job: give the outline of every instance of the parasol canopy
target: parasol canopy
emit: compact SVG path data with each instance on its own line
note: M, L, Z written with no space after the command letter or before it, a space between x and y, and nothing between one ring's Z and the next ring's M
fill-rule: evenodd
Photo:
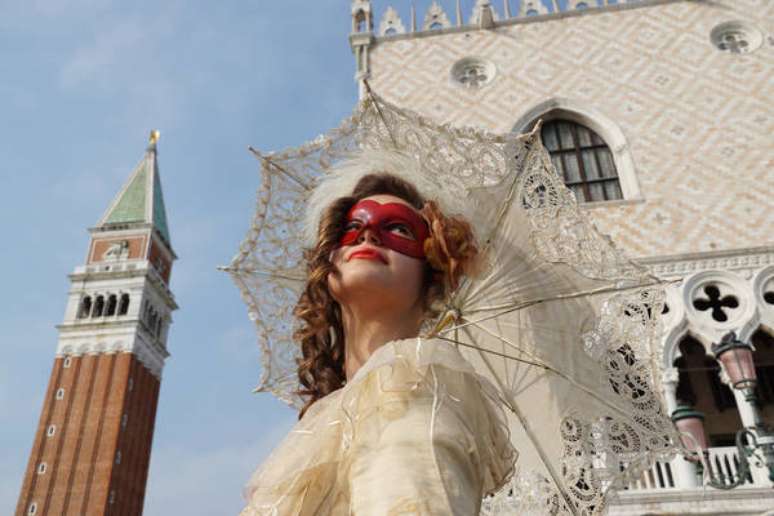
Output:
M427 322L426 333L455 343L476 370L494 383L509 417L512 440L519 453L518 473L496 496L485 499L481 514L600 514L614 488L636 478L657 459L666 459L675 449L674 430L653 387L651 354L659 337L658 319L663 307L663 282L625 257L587 219L557 173L541 143L538 128L525 135L494 135L478 130L439 125L369 94L340 127L299 147L275 153L253 151L262 164L254 223L227 269L239 289L258 332L263 367L256 391L269 391L293 407L302 407L296 362L301 350L292 337L296 324L292 311L306 282L305 219L311 192L335 165L363 148L395 150L420 162L422 176L415 181L432 187L450 208L470 220L484 254L482 270L475 278L465 279L446 302L439 319Z

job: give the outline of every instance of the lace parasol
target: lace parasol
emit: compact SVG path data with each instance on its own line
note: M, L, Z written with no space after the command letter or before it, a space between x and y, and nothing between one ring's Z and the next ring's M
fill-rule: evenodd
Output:
M421 162L423 184L434 184L446 199L459 199L458 210L473 224L487 262L481 274L463 282L452 295L439 319L428 323L427 331L454 343L479 372L492 380L510 417L512 441L520 453L518 473L499 493L484 500L482 514L601 514L613 489L637 478L654 460L667 458L676 448L673 428L652 385L650 353L659 334L658 318L663 308L663 283L642 267L625 258L588 220L554 169L540 141L538 129L527 135L492 135L479 130L441 126L370 94L340 127L297 148L264 155L254 150L263 170L253 225L227 270L239 288L257 330L263 365L257 391L268 391L294 407L301 407L296 359L301 351L292 338L296 323L291 313L305 283L304 223L312 190L334 165L362 148L396 150Z

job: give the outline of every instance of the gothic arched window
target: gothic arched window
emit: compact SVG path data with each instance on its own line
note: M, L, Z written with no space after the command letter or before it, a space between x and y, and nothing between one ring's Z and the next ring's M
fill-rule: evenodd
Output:
M704 426L712 446L732 446L735 433L743 426L738 412L734 410L736 404L734 396L729 387L720 380L720 367L717 361L706 353L705 347L689 334L681 339L679 346L682 355L674 363L679 372L679 381L676 394L678 405L688 405L705 415Z
M623 199L621 188L612 153L606 143L591 129L577 122L565 119L554 119L544 123L541 133L543 143L550 154L553 165L563 177L565 183L573 192L579 202L605 201Z
M755 348L754 356L754 360L757 376L757 381L756 392L758 401L763 411L774 411L774 337L762 329L760 329L752 335L751 341Z

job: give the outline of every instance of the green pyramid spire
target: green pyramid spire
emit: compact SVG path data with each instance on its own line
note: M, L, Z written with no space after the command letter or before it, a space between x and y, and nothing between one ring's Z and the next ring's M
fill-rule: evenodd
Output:
M171 242L168 228L165 208L162 191L160 177L157 169L154 175L153 202L153 223L168 244ZM156 164L155 159L153 164Z
M97 226L115 225L135 223L151 223L159 232L166 242L170 244L170 238L158 167L156 145L158 137L158 131L152 131L150 143L143 158L130 176L127 182L113 201Z

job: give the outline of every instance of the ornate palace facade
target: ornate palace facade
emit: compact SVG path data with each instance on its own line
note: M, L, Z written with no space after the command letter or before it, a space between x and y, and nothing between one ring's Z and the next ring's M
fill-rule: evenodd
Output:
M646 264L662 277L680 280L668 293L663 341L656 351L659 384L669 410L676 414L701 412L707 441L707 462L715 479L728 483L738 477L739 459L734 443L736 431L755 424L756 408L752 393L730 387L727 371L720 367L713 347L731 330L744 345L752 345L758 381L755 393L763 420L774 424L774 142L774 3L763 0L508 0L496 3L477 0L471 12L463 12L460 2L432 3L423 16L390 8L375 14L369 0L353 0L350 42L356 60L356 80L368 79L371 88L387 100L444 123L480 127L494 132L525 131L543 119L542 138L557 168L597 226L631 257ZM728 491L702 487L698 465L680 458L659 465L623 493L610 514L676 513L683 514L758 514L774 506L774 490L765 468L753 466L743 486Z

